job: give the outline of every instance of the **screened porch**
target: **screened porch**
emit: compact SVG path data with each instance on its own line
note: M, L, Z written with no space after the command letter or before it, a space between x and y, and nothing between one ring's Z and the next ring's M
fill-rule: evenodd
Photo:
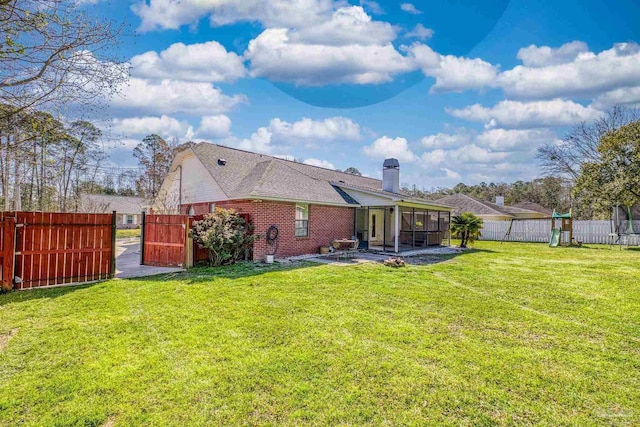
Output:
M357 208L355 214L355 222L356 236L360 242L360 248L388 252L400 252L441 245L450 245L449 225L451 213L447 211L423 208L412 206L394 205L396 206L373 206Z

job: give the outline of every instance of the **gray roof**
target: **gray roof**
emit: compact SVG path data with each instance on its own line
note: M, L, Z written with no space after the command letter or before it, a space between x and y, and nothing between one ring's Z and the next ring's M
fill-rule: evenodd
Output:
M137 214L141 213L147 203L144 198L112 195L96 194L81 194L80 201L78 208L78 212L89 213L106 213L114 211L118 213L131 214Z
M551 216L552 214L552 209L545 208L545 207L541 205L534 202L525 201L512 205L515 207L522 208L526 209L545 214L546 215Z
M346 205L358 203L343 191L339 191L339 187L357 188L378 193L384 196L397 197L402 195L382 191L382 181L380 180L337 171L219 145L202 142L191 148L224 192L229 199L254 198L259 197ZM431 203L425 200L411 199L420 203Z
M498 205L494 203L478 199L461 193L457 193L436 200L436 203L439 203L451 206L456 208L454 212L456 215L465 212L471 212L477 215L503 216L512 217L516 214L520 213L525 214L537 214L538 212L531 210L518 207L503 205Z

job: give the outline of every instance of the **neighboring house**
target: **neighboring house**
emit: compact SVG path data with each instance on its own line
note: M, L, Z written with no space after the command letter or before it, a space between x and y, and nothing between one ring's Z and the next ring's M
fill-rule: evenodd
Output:
M454 214L457 215L466 212L471 212L484 220L501 221L505 221L515 219L537 219L548 218L551 214L549 214L519 207L504 205L504 198L498 197L496 203L489 202L466 195L458 193L453 195L446 196L435 201L436 203L443 204L454 207Z
M519 208L525 209L541 213L550 218L553 214L553 210L551 209L545 208L545 207L533 202L528 201L524 201L513 205L514 207Z
M200 143L177 153L154 206L154 211L195 215L211 212L217 207L232 208L241 213L248 214L257 234L261 236L254 245L254 259L260 259L277 248L276 256L288 256L316 253L321 246L328 246L335 239L357 237L361 247L396 252L403 250L440 244L448 235L451 208L421 199L412 198L400 192L400 165L396 159L384 160L382 181L264 155L207 143ZM267 245L265 235L270 226L277 226L279 234L277 245Z
M78 208L78 212L89 213L109 213L116 210L117 216L117 229L138 228L141 222L141 213L148 205L147 201L143 198L137 197L122 196L98 194L83 194L80 198L80 202Z

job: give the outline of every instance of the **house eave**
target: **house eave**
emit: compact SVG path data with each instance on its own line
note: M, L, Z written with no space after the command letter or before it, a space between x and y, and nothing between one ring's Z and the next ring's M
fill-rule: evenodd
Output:
M270 201L290 203L300 203L305 204L320 205L342 207L357 208L362 206L358 204L352 204L332 202L299 199L287 198L281 198L269 196L264 197L260 196L248 196L246 197L237 198L234 200L251 200L255 202L266 201Z

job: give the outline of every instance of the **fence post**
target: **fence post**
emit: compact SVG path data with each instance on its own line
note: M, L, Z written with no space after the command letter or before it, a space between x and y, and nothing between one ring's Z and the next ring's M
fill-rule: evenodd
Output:
M3 237L3 248L0 249L4 252L2 270L2 281L1 286L2 290L7 291L13 289L15 258L15 246L16 218L6 217L4 218Z
M188 268L193 267L194 263L193 239L190 236L190 231L192 224L193 218L187 217L185 221L186 226L185 229L186 233L185 240L185 267Z
M144 265L144 261L145 241L145 236L146 216L146 212L142 210L141 217L141 227L140 248L140 265Z
M116 267L116 235L117 215L116 211L112 211L112 221L111 230L112 234L111 239L111 252L110 273L110 278L115 277Z

